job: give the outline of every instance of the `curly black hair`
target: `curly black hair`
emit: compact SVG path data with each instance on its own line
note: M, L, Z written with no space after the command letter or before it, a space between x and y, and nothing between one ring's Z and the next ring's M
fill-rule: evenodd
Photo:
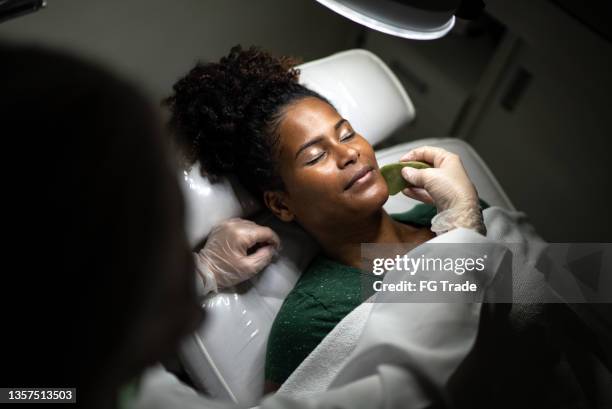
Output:
M283 190L284 186L278 172L275 150L278 143L277 129L285 107L305 97L315 97L329 103L327 99L298 83L299 70L294 67L300 61L291 57L275 57L257 47L251 47L245 50L238 44L217 63L199 63L184 77L177 81L173 87L174 94L163 100L163 104L170 108L171 114L169 124L173 137L186 167L191 167L196 161L200 162L202 173L214 179L228 173L233 173L244 186L260 200L265 190Z

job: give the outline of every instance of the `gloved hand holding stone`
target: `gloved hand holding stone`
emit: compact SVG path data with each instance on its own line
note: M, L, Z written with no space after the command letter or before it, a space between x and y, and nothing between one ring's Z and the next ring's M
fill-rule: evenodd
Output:
M438 213L432 220L432 230L438 235L457 227L463 227L475 230L482 234L486 233L478 198L478 194L474 185L467 174L459 156L455 154L438 147L424 146L412 150L400 158L400 161L422 161L432 164L433 168L419 169L408 167L402 168L402 175L411 186L401 191L407 196L426 203L433 204L437 207Z

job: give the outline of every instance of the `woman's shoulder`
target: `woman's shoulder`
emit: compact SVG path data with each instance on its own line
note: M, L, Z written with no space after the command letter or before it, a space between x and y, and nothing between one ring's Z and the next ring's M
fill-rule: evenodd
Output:
M307 289L294 288L283 304L273 323L268 340L266 358L266 379L281 385L308 355L333 328L337 324L332 312L327 309L314 292Z
M285 300L273 323L268 341L266 364L266 379L279 383L283 383L291 373L336 325L351 311L361 303L362 278L359 270L333 261L322 255L317 255Z
M304 272L292 290L286 298L274 321L273 328L276 335L284 336L288 333L300 333L294 329L316 326L327 329L332 328L345 315L361 303L362 278L358 269L335 262L322 255L318 255Z
M359 297L364 281L364 273L357 268L346 265L335 261L328 258L322 254L318 254L313 260L301 276L288 298L290 300L295 297L297 299L302 299L308 297L319 302L322 306L331 311L335 310L339 307L343 311L347 308L353 308L360 303Z

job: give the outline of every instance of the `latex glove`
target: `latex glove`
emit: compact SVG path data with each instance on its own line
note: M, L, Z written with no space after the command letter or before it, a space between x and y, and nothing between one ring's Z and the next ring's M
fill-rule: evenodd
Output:
M459 227L469 228L486 235L486 232L479 203L477 190L467 174L459 156L453 153L438 147L424 146L412 150L400 158L400 162L416 160L431 163L433 168L417 169L410 167L404 167L401 174L411 186L401 191L406 195L412 198L426 203L433 204L437 207L438 213L432 220L432 231L441 234L454 228Z
M221 223L212 229L204 246L196 255L196 271L203 278L206 291L215 291L219 288L233 286L251 278L267 266L280 248L280 240L278 236L273 230L250 221L238 218L232 218Z

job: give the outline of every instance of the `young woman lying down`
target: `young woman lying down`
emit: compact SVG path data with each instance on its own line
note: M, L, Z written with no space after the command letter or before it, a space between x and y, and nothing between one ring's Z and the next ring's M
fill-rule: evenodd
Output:
M199 64L174 85L174 94L165 101L172 111L171 125L187 166L199 161L204 172L212 177L232 173L282 221L298 224L318 241L322 250L303 274L285 301L275 320L269 337L266 361L266 390L270 391L278 388L336 324L362 302L361 243L424 243L436 235L430 230L432 217L436 215L436 206L421 204L402 214L388 215L382 207L389 197L387 186L380 172L372 146L351 124L350 118L343 118L326 98L298 83L299 71L293 68L296 61L287 57L276 58L259 49L234 47L229 54L217 63ZM477 193L472 187L465 197L478 203ZM422 192L408 190L406 194L423 201Z

